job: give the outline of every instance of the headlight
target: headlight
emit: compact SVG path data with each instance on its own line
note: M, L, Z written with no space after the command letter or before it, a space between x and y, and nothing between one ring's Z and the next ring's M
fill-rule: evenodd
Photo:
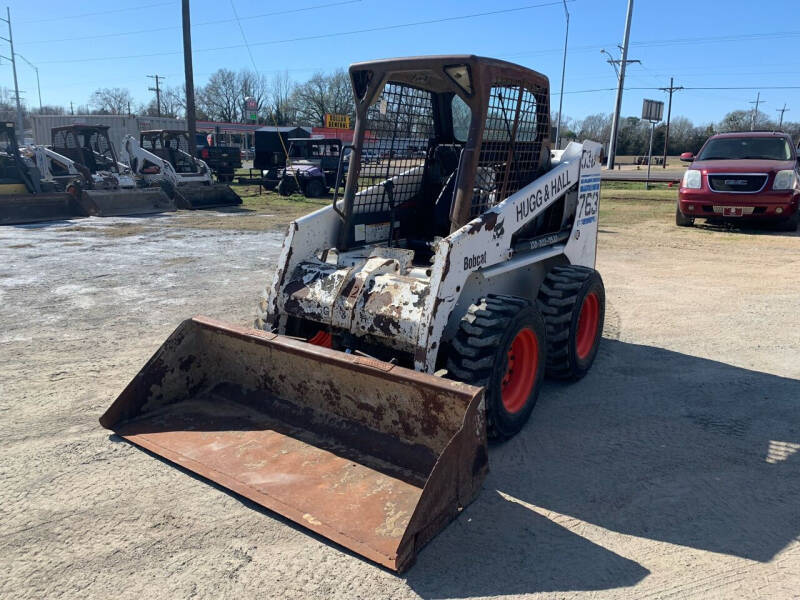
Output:
M792 189L795 184L795 172L792 170L782 170L777 173L774 180L773 187L774 190L785 190Z
M692 189L701 189L702 186L701 171L697 170L686 170L681 186L685 188Z

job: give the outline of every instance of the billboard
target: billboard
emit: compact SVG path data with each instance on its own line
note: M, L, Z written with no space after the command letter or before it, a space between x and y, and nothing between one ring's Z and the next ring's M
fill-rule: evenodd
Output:
M329 113L325 115L325 127L333 129L350 129L351 120L349 115L339 114L333 114Z
M643 100L642 117L643 120L654 122L660 122L663 117L664 102L646 99Z

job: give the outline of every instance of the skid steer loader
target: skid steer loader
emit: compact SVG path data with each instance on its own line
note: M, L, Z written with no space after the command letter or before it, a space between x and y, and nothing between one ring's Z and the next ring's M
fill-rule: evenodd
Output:
M13 122L2 122L0 126L0 225L22 224L69 219L87 216L77 199L72 195L59 190L53 183L43 180L40 172L33 161L21 155Z
M601 146L593 142L571 143L556 160L550 152L549 83L545 76L508 62L472 56L441 56L367 62L350 66L356 113L354 141L344 194L326 207L291 223L272 282L260 304L256 330L243 330L200 318L183 322L100 420L130 441L261 504L389 568L402 571L411 564L420 548L474 499L487 472L487 437L506 439L520 430L532 412L544 373L567 379L584 376L595 358L603 326L605 289L595 267ZM363 159L366 148L383 156L378 164Z
M51 129L51 147L44 157L47 177L55 180L64 169L76 169L83 175L81 180L68 185L67 191L73 191L89 215L96 216L124 216L165 212L177 210L175 204L159 186L151 187L143 180L133 175L126 165L118 161L117 155L108 135L108 126L75 124Z
M213 183L211 171L206 163L190 154L190 147L188 132L180 130L149 130L141 132L139 140L132 136L126 136L123 142L131 170L149 183L160 183L170 197L174 199L178 208L187 209L197 209L236 205L243 203L238 195L227 185Z

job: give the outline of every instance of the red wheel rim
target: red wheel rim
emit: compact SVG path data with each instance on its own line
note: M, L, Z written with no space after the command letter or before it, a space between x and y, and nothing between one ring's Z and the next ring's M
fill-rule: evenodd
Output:
M501 395L504 408L508 413L517 413L523 409L529 398L535 384L539 361L539 346L537 337L533 330L526 328L518 332L508 351L507 368L501 383Z
M585 297L581 309L578 322L578 326L576 338L576 353L580 359L584 359L588 357L594 346L599 323L599 312L600 304L599 299L596 293L592 292Z
M308 342L314 345L330 348L332 347L332 337L330 333L320 330L313 337L308 340Z

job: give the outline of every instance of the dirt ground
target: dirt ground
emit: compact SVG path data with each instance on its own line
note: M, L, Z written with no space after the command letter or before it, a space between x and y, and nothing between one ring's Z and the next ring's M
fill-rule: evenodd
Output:
M602 204L598 265L609 295L605 337L592 373L576 384L547 383L527 428L510 442L490 448L490 474L477 501L420 553L417 564L402 577L383 570L268 512L189 475L112 436L98 425L97 418L183 318L199 313L240 324L250 323L256 299L275 263L288 210L186 213L137 219L92 219L41 226L0 227L0 598L417 598L525 597L548 598L800 598L800 235L701 227L678 230L673 223L674 205L669 200L641 202L637 192L609 193Z

